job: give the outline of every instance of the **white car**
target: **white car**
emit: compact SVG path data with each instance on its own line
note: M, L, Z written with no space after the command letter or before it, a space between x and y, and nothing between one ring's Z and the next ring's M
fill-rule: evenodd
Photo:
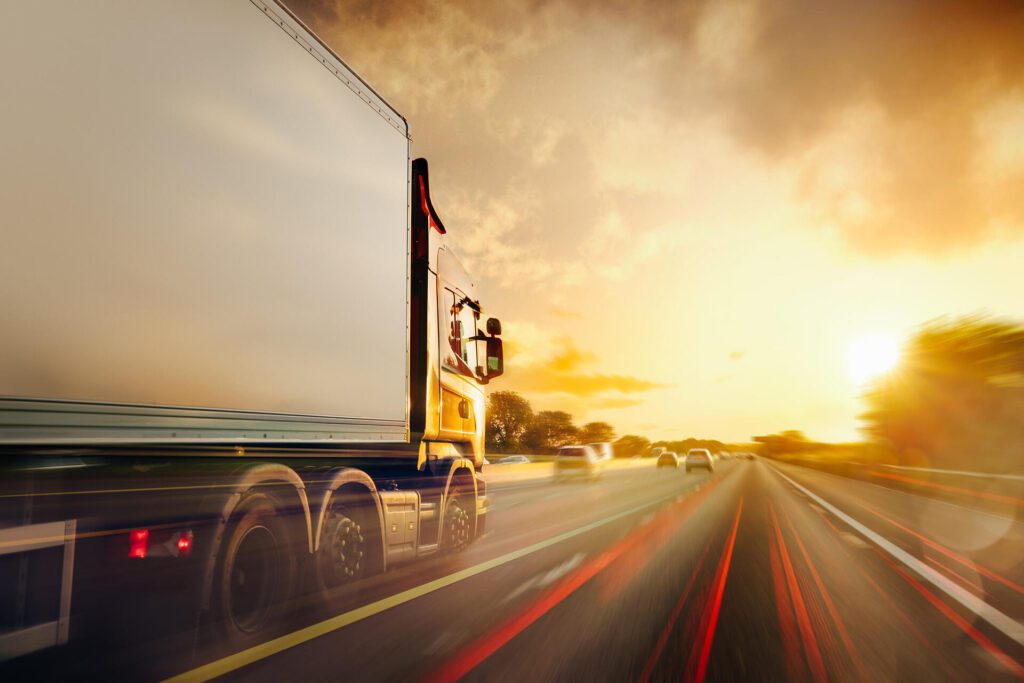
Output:
M713 458L709 450L705 448L693 448L688 451L685 461L685 470L687 473L696 468L704 468L710 472L714 472L714 467Z
M657 458L657 468L669 468L678 469L680 465L680 458L675 452L669 451L665 451Z
M611 461L614 457L614 448L612 443L606 442L589 443L587 445L595 450L602 462Z
M603 469L601 459L597 452L591 447L587 445L577 445L573 446L564 446L558 449L554 463L555 480L566 478L581 478L591 481L601 478Z

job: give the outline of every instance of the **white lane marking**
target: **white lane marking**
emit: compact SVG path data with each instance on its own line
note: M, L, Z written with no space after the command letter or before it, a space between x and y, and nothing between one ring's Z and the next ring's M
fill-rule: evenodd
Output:
M506 603L515 599L524 593L532 589L537 589L544 588L574 569L582 563L586 556L584 553L576 553L574 556L565 561L546 572L532 577L523 583L503 598L500 603Z
M436 591L593 530L628 516L671 500L676 494L668 495L546 539L492 559L362 606L198 667L169 678L167 682L190 681L205 681L221 676L319 637Z
M1024 521L979 509L942 500L929 496L891 487L860 479L855 479L816 469L811 469L815 474L833 478L848 482L854 482L881 490L891 494L908 496L932 503L990 517L1003 522L1008 521L1018 525L1024 525Z
M866 538L954 600L1020 645L1024 645L1024 625L970 593L916 558L804 487L774 467L775 472L797 489L853 528Z

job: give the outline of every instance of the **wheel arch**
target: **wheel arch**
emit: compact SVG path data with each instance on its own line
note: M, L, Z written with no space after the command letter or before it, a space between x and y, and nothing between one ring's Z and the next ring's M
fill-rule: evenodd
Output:
M220 513L214 538L206 558L203 574L201 596L201 608L205 611L209 609L211 601L214 576L227 525L244 496L258 486L272 484L285 484L290 486L303 513L307 551L311 554L313 550L313 541L310 508L305 486L300 476L291 468L285 465L276 463L256 463L245 466L234 474L234 481L228 485L232 490L225 501Z
M387 559L384 516L383 508L377 488L371 477L366 473L360 470L349 468L343 468L334 472L332 477L324 491L318 508L316 525L313 533L312 548L311 552L315 553L319 551L323 526L330 506L333 499L340 490L351 491L360 495L365 495L368 501L372 503L375 514L379 544L379 560L381 571L387 570Z
M460 489L472 492L473 502L469 511L472 516L472 525L474 537L477 533L478 523L478 512L476 502L478 495L478 481L473 461L467 458L457 458L452 460L448 471L440 508L440 513L443 517L449 498L453 491ZM438 524L438 545L441 541L443 524Z

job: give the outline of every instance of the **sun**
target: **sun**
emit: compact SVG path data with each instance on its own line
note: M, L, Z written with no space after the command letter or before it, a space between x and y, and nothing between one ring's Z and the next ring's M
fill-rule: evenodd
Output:
M864 335L856 339L849 345L847 354L848 372L851 379L856 384L860 385L887 373L894 369L899 360L899 346L893 337L879 334Z

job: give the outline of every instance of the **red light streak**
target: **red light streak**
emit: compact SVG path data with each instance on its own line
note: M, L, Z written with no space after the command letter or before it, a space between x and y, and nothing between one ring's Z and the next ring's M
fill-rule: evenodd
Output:
M573 593L645 538L659 525L674 518L680 525L683 518L679 516L683 510L687 516L723 481L723 477L717 479L697 493L686 498L682 503L669 506L660 512L655 519L624 537L615 545L605 551L551 588L524 609L472 643L452 659L427 676L425 680L434 683L447 683L459 680Z
M785 541L773 506L770 511L782 562L785 576L801 636L806 646L804 650L814 679L818 681L827 681L828 677L817 642L795 574Z
M648 659L639 681L645 683L650 680L657 662L661 655L664 648L698 576L701 570L710 546L710 540L695 565L692 573L684 588L676 605L660 635L655 647Z
M863 502L859 502L858 505L892 525L917 538L930 547L983 575L1000 583L1014 590L1019 593L1024 594L1024 590L1021 586L970 560L961 556L927 537L899 523Z
M903 578L945 616L983 648L1019 679L1024 679L1024 668L982 633L972 624L968 622L937 596L895 564L888 562L893 570Z
M857 650L854 645L850 636L836 609L829 593L798 534L793 534L803 558L810 571L813 580L821 596L825 606L835 625L841 640L862 680L867 681L871 680ZM786 514L787 525L792 529L792 523Z
M705 614L701 619L702 627L696 639L700 644L699 657L696 663L696 669L692 678L687 675L687 680L703 681L706 674L708 662L726 585L733 550L743 507L743 500L741 496L732 529L719 563L713 586L712 597L705 607ZM693 663L692 658L687 667L688 674Z

